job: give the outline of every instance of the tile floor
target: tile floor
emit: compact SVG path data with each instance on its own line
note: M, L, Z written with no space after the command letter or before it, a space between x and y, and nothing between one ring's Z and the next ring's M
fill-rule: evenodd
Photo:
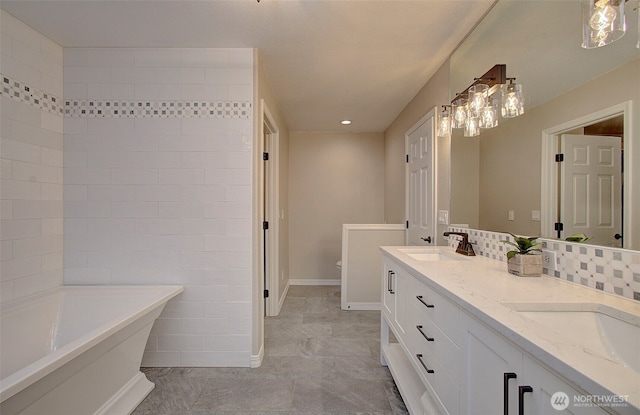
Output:
M143 370L156 387L132 415L404 415L408 413L388 370L380 365L379 352L380 313L376 311L340 311L340 286L291 286L279 317L265 318L265 356L260 368L147 368Z

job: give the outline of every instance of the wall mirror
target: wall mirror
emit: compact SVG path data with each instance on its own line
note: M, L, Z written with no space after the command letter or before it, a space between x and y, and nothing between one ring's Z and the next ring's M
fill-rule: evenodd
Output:
M610 135L610 132L595 132L591 130L617 122L617 128L629 134L620 140L620 152L612 156L628 167L634 163L633 154L621 149L640 146L637 132L629 133L633 121L638 119L640 99L639 74L640 50L636 48L638 17L633 4L627 3L627 33L622 39L604 47L593 49L582 49L581 12L580 1L499 0L451 57L450 68L451 99L495 64L506 64L508 77L515 77L525 88L526 114L507 120L501 119L498 127L481 131L480 136L471 138L463 137L462 131L454 129L452 135L451 186L451 224L467 224L475 228L557 238L553 228L561 205L562 195L558 185L558 164L547 159L542 144L543 132L547 132L550 144L560 152L561 134ZM633 189L629 186L622 188L623 172L615 192L621 223L626 218L626 226L640 222L640 206L633 207L631 196ZM590 243L612 246L621 246L640 249L640 241L627 242L621 227L606 238L594 238ZM622 109L627 101L631 103L626 112ZM619 113L611 113L614 106Z

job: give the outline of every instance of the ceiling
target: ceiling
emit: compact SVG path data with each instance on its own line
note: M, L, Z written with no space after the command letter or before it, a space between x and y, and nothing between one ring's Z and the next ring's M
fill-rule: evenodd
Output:
M288 127L290 131L324 131L383 132L416 94L493 4L495 0L260 0L147 0L82 0L62 1L2 0L0 7L64 47L168 47L257 48ZM354 122L350 126L342 127L339 122L346 117Z

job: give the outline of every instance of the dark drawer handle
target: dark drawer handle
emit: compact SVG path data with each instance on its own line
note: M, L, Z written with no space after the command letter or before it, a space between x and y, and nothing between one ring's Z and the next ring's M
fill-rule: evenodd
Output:
M418 331L422 334L425 339L430 342L434 341L434 339L433 337L429 337L423 330L423 326L421 325L417 325L416 327Z
M433 304L429 304L427 303L423 300L423 296L416 296L416 298L428 308L434 308L434 306Z
M530 393L534 392L532 387L527 385L528 386L519 386L519 412L518 410L519 415L524 415L524 394L526 393Z
M423 366L427 373L434 373L434 371L433 369L429 369L422 359L423 355L421 354L416 354L416 356L421 364Z
M391 270L389 271L388 272L388 286L387 288L389 293L391 294L395 294L395 292L393 289L393 284L392 279L395 274L395 272Z
M503 374L504 375L503 382L503 396L504 400L503 407L503 414L505 415L509 415L509 380L517 378L517 377L516 373L508 372Z

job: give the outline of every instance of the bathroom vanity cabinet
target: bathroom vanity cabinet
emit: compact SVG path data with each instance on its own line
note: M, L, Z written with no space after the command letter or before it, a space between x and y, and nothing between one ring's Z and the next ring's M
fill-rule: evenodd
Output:
M383 364L388 366L411 414L521 415L567 414L594 415L611 413L638 414L637 407L627 406L620 410L616 408L602 408L595 405L574 405L574 399L603 393L599 388L588 390L589 386L596 383L579 376L572 379L574 371L560 363L557 367L539 360L539 355L515 342L508 329L500 330L501 322L479 310L432 280L428 274L429 266L422 264L420 270L391 248L383 248L382 281L381 358ZM468 264L459 263L446 265L440 264L433 271L441 274L447 270L465 268ZM455 277L450 286L456 287ZM505 288L486 288L498 291ZM571 405L562 411L563 404Z

